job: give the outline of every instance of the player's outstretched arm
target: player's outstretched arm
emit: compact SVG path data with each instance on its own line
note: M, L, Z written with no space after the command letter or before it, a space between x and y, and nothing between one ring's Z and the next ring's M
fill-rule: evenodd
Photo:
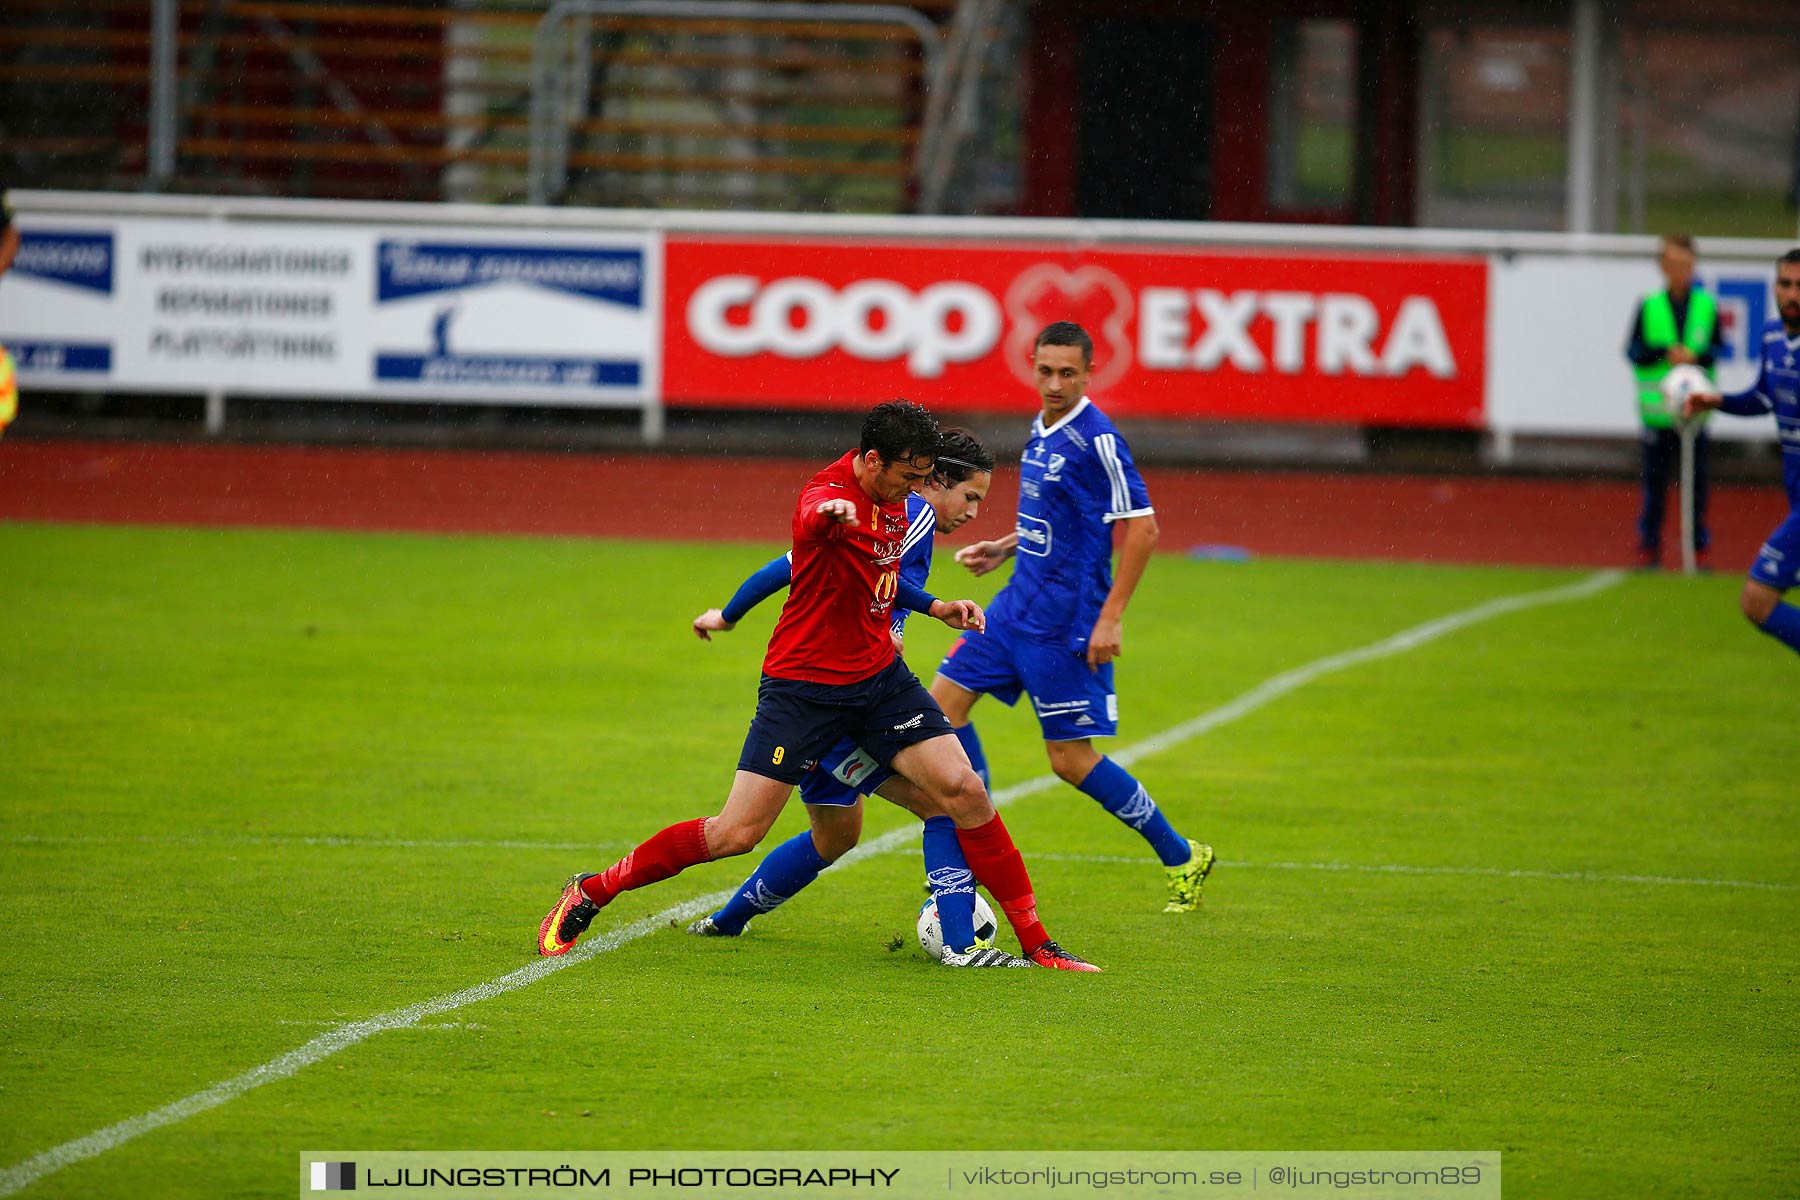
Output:
M844 489L836 486L813 487L802 493L796 516L795 537L832 539L842 536L841 530L860 525L857 502L840 494Z
M973 543L956 551L954 559L979 577L997 568L1015 552L1018 540L1016 531L1001 538Z
M1723 399L1721 395L1694 393L1688 396L1683 407L1683 417L1690 419L1705 412L1718 409Z
M1683 416L1690 419L1708 410L1720 410L1730 415L1747 416L1762 416L1773 410L1773 405L1761 389L1761 378L1760 373L1757 384L1746 391L1730 395L1698 393L1690 394L1683 407Z
M783 554L764 565L745 580L722 609L709 609L693 620L694 633L702 640L711 641L710 633L730 631L760 602L791 584L792 566L790 556Z
M693 620L692 626L695 633L701 640L710 641L712 632L728 632L735 628L737 622L726 620L721 609L714 608L705 611Z
M817 506L815 512L818 516L840 525L855 526L860 523L857 514L856 505L849 499L837 498L824 501Z
M952 629L985 632L985 614L979 605L970 599L947 601L939 599L933 602L929 610L929 615L943 622Z
M723 608L709 608L693 619L693 633L703 642L712 642L713 634L733 630L747 613L780 590L794 582L794 562L784 553L762 564L740 585Z
M1144 572L1160 531L1152 514L1138 517L1124 518L1116 523L1125 526L1119 554L1119 561L1113 584L1089 637L1086 659L1092 671L1122 655L1122 618Z

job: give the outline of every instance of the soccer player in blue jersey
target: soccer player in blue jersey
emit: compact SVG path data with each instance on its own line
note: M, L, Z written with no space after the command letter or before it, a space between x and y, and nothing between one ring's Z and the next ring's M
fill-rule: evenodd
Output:
M1090 336L1077 324L1057 321L1041 331L1034 342L1032 368L1041 408L1022 458L1017 525L1012 535L963 547L955 557L979 576L1017 555L1013 576L993 601L986 638L960 638L942 662L931 689L984 783L989 780L985 755L969 714L982 693L1011 705L1024 693L1031 695L1053 771L1146 839L1167 870L1168 912L1193 911L1214 861L1212 847L1180 836L1137 778L1094 748L1091 738L1114 736L1119 715L1111 663L1123 653L1122 616L1147 565L1158 531L1147 489L1113 423L1085 394L1094 352ZM1115 534L1120 530L1119 568L1111 571Z
M1792 249L1778 259L1775 292L1779 318L1763 330L1758 378L1750 389L1730 395L1690 395L1685 412L1690 417L1711 409L1742 416L1775 415L1782 452L1785 490L1790 504L1789 514L1763 545L1740 594L1740 610L1759 629L1800 654L1800 608L1782 601L1783 594L1800 582L1800 248Z
M801 798L806 805L810 827L770 852L722 909L691 924L688 932L701 936L739 936L752 919L784 904L857 843L861 834L863 796L878 793L923 817L931 810L906 782L876 763L847 738L828 752L800 783ZM930 571L935 533L949 533L976 517L991 485L994 457L974 435L962 429L945 430L934 474L907 498L908 526L900 568L901 579L923 590ZM1032 964L976 939L973 925L974 881L949 819L938 814L925 820L924 843L926 866L944 935L946 966L1025 967ZM730 631L755 605L791 584L791 556L783 555L770 561L744 582L723 609L711 609L693 620L695 635L709 641L712 633ZM891 631L896 651L902 651L908 610L896 606Z
M1085 973L1101 970L1058 946L1045 929L1023 858L952 733L941 709L896 653L892 640L892 610L898 603L965 630L985 625L980 606L969 600L943 601L899 579L908 525L906 497L934 474L943 434L929 411L901 399L875 407L865 419L860 444L812 477L801 490L792 517L793 583L764 655L758 700L728 796L718 814L668 825L604 869L571 875L537 929L537 953L548 958L568 954L603 909L619 896L670 879L689 867L748 852L765 837L795 787L839 739L848 736L874 761L916 785L923 810L952 817L959 845L974 877L995 899L1032 965Z

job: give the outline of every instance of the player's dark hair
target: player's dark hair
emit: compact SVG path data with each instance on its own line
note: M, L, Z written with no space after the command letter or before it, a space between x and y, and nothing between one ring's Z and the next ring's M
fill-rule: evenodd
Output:
M1800 247L1795 247L1784 254L1776 260L1777 267L1786 264L1800 264Z
M876 451L885 464L903 460L915 463L935 460L940 450L941 434L935 417L920 405L900 398L877 406L867 414L861 433L860 452Z
M964 428L950 428L942 431L935 476L938 481L946 485L964 482L977 472L992 472L996 459L975 434Z
M1081 351L1084 366L1091 363L1093 354L1093 340L1082 327L1072 322L1060 321L1046 326L1037 336L1033 346L1033 353L1045 345L1078 347Z
M1693 236L1683 233L1673 233L1662 235L1661 240L1663 247L1674 247L1682 249L1690 253L1696 253L1695 242Z

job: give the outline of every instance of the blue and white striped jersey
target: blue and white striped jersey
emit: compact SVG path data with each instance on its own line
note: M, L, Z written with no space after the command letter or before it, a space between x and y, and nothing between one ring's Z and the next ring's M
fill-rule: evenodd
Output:
M1153 514L1150 498L1127 445L1109 418L1085 396L1069 414L1047 429L1037 417L1021 460L1016 553L1013 575L992 606L993 619L1004 621L1009 631L1067 639L1066 649L1081 650L1112 586L1112 521Z
M899 566L900 578L924 590L930 573L933 553L936 516L933 506L918 493L914 492L907 496L908 529L904 541L902 558ZM897 604L893 610L892 631L896 637L904 637L905 624L912 611Z

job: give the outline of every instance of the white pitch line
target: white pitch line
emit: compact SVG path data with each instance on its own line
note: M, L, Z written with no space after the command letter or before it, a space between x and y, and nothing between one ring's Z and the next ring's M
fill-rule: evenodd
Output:
M1650 885L1779 891L1800 891L1800 884L1698 877L1496 868L1475 866L1422 866L1399 864L1355 864L1331 862L1260 862L1220 859L1217 865L1235 870L1255 869L1433 876L1486 877L1546 881ZM1119 855L1074 855L1050 853L1032 853L1031 861L1072 862L1143 865L1145 858Z
M1126 766L1231 722L1323 676L1355 666L1409 651L1453 632L1496 617L1531 608L1587 598L1616 585L1624 576L1618 571L1602 571L1570 586L1504 597L1414 627L1371 645L1319 659L1275 676L1224 705L1133 745L1111 757Z
M43 1177L72 1164L99 1155L151 1131L178 1122L221 1105L261 1085L284 1078L384 1031L411 1027L424 1019L525 987L552 974L651 933L670 921L701 915L731 898L728 890L697 898L585 941L560 958L540 958L523 967L486 982L367 1019L335 1027L294 1050L232 1078L146 1114L134 1117L65 1143L0 1172L0 1196L12 1195Z
M261 1085L284 1078L384 1031L412 1027L423 1019L524 988L552 974L632 942L669 924L701 915L731 898L730 890L688 900L633 923L585 940L566 956L541 959L484 983L330 1030L290 1052L232 1078L160 1108L62 1144L0 1171L0 1197L13 1195L39 1179L72 1164L98 1156L144 1134L215 1108ZM1617 584L1624 575L1608 570L1571 585L1496 599L1415 627L1368 646L1321 659L1281 673L1226 704L1110 756L1127 765L1232 722L1325 675L1411 650L1473 624L1526 609L1588 598ZM916 829L905 825L852 849L836 865L845 866L891 849L917 835ZM1020 782L994 795L996 807L1056 787L1060 781L1052 774Z

